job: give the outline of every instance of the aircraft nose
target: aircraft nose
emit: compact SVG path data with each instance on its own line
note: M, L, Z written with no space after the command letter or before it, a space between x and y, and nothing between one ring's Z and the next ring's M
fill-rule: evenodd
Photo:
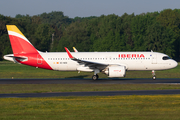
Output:
M173 62L171 64L174 69L178 64L174 59Z

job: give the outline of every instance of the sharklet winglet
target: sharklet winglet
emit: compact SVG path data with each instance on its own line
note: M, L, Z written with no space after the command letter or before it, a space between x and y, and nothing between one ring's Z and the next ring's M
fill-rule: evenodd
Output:
M69 49L65 47L65 49L70 59L71 57L71 59L74 58L71 54L69 50L67 50Z

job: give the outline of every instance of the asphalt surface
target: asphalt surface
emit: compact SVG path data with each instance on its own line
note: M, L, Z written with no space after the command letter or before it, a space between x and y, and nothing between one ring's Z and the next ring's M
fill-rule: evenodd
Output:
M14 98L31 97L50 97L67 96L107 96L124 95L159 95L176 94L180 94L180 90L143 90L139 91L112 91L96 92L69 92L53 93L29 93L13 94L0 94L0 98L5 98L3 97L10 98Z
M176 84L180 83L180 78L159 78L155 80L153 80L149 78L130 78L114 79L103 79L95 80L95 81L91 79L80 79L67 78L63 79L0 79L0 84L157 84L159 83L164 84L168 83L169 84Z
M90 79L70 79L66 78L68 79L0 79L0 84L180 84L180 78L175 79L177 78L160 79L160 78L156 80L140 78L134 78L116 79L101 79L94 81ZM12 98L27 97L48 97L67 96L105 96L124 95L156 95L175 94L180 94L180 90L138 90L134 91L106 91L100 92L102 91L94 92L68 92L50 93L29 93L11 94L0 94L0 98L8 97Z

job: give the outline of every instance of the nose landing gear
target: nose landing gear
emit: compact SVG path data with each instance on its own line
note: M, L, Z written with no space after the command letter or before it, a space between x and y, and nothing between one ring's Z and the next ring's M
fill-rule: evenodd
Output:
M155 72L156 71L152 70L152 75L153 75L152 79L155 80L156 79Z

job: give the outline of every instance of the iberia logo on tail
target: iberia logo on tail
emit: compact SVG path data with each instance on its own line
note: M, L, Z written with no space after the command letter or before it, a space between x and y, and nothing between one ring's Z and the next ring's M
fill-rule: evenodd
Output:
M37 53L37 51L34 47L28 40L15 25L6 25L8 32L12 48L14 54L18 54L29 53Z

